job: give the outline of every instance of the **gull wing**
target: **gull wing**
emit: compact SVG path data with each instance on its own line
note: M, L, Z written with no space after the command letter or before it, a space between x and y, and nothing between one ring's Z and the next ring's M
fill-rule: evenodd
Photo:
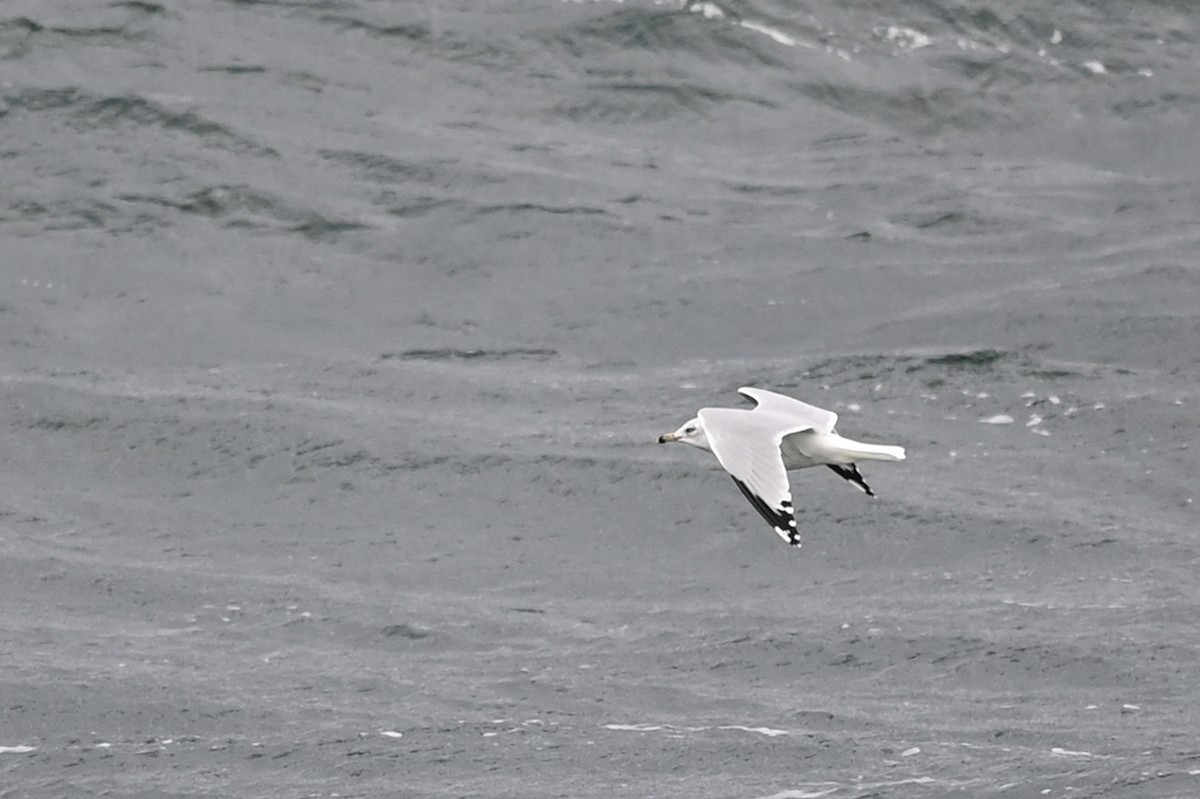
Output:
M854 462L845 465L831 464L825 464L837 474L857 487L869 496L874 497L875 493L865 481Z
M789 484L779 445L786 435L812 429L811 425L785 425L778 416L743 410L722 408L700 409L699 416L713 453L755 509L790 546L800 547L801 541L797 530Z
M831 411L820 408L769 390L750 387L740 387L738 392L754 401L759 409L775 414L785 416L794 421L799 425L806 425L817 432L832 432L838 420L838 415Z

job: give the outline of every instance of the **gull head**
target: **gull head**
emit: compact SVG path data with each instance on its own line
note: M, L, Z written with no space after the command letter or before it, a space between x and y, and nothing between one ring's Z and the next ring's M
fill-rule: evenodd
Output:
M709 451L711 450L704 428L699 418L693 418L672 433L661 435L658 439L658 443L680 442Z

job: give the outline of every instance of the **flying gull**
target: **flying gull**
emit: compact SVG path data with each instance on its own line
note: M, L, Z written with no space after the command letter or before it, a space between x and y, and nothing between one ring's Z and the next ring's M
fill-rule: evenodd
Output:
M855 464L861 460L900 461L906 459L903 447L863 443L843 437L835 432L838 414L765 389L742 387L737 390L757 404L753 409L705 408L676 431L659 437L659 443L678 441L712 452L756 510L789 545L800 547L801 541L796 524L787 471L825 465L868 495L875 496Z

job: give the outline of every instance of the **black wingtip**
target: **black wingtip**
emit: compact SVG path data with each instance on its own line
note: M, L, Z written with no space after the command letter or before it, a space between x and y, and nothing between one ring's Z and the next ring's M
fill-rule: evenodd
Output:
M852 463L845 466L833 464L825 464L832 470L844 479L853 484L869 496L873 497L877 496L863 478L855 464Z
M791 546L797 548L801 547L801 539L798 532L792 504L789 500L784 500L779 509L772 508L760 497L755 494L740 480L734 476L733 480L739 489L759 514L771 525L775 532Z

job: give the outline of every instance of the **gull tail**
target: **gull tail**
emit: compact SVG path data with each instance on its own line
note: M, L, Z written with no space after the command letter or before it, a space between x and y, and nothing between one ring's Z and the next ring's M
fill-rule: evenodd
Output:
M906 457L904 448L899 446L870 444L843 438L838 443L842 454L851 462L859 460L896 461L903 461Z

